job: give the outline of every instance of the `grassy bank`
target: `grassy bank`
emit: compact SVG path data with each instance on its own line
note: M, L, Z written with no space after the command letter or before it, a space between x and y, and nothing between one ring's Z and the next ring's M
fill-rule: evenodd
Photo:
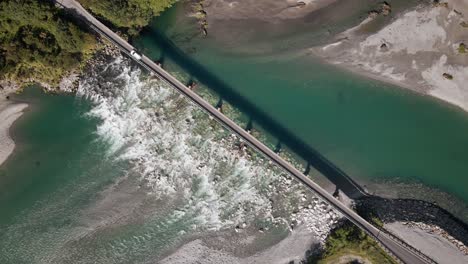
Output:
M332 232L328 237L326 242L324 251L320 255L312 256L308 261L309 264L321 264L344 263L355 263L352 261L357 261L356 263L360 263L366 261L366 263L385 264L396 264L397 262L388 255L379 247L375 241L354 225L347 221L345 224L332 231Z

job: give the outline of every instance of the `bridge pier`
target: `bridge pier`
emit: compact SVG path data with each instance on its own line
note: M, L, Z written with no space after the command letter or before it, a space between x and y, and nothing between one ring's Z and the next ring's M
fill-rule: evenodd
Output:
M143 67L158 74L164 80L216 118L229 129L236 133L247 143L253 146L261 152L269 159L296 178L299 181L315 192L327 202L331 204L347 218L371 236L388 249L388 251L400 258L404 263L419 264L436 263L393 235L377 228L358 215L358 214L340 202L309 178L305 176L293 166L274 153L274 152L251 135L247 133L240 127L227 117L219 112L211 105L181 83L173 76L159 67L147 57L143 56L142 60L135 60ZM128 54L135 48L100 22L89 13L75 0L54 0L54 2L59 4L78 15L98 33L119 47ZM317 160L310 159L315 166L318 162L322 167L321 172L331 173L337 175L342 175L349 178L346 174L322 157L318 152L313 155ZM281 142L278 142L275 151L277 154L281 149ZM221 99L220 103L219 108L223 104Z
M249 119L249 120L245 129L246 131L246 132L250 133L253 128L253 123L252 119Z
M334 192L333 195L332 193L333 197L338 198L340 193L340 189L337 187L336 187Z
M218 111L223 112L222 105L223 107L223 101L221 97L215 107Z
M163 68L163 64L160 60L156 60L158 61L155 61L156 65L160 67L161 68Z
M311 167L310 163L308 162L306 166L306 168L303 174L306 175L308 175L310 173Z
M277 146L276 144L274 152L277 154L281 151L281 141L278 141Z
M198 85L199 84L192 80L189 80L188 85L187 83L187 88L191 89L189 90L194 90Z
M164 66L165 57L164 54L159 55L161 56L154 62L161 68L165 67Z

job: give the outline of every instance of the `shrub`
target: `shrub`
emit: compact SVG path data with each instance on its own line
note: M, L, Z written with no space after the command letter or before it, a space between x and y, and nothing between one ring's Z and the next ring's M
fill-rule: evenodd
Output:
M27 79L47 83L53 86L57 85L64 74L79 66L84 59L90 56L96 45L96 41L93 35L87 33L76 25L60 10L47 1L21 0L6 0L0 2L0 75L7 79L12 79L21 82Z
M113 0L78 0L82 5L93 13L107 20L117 27L126 29L128 33L135 34L137 30L149 24L150 20L164 10L173 4L178 0L121 0L117 1Z

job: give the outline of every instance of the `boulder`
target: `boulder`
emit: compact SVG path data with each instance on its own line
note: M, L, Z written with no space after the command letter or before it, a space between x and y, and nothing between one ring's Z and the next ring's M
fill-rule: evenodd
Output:
M392 9L390 4L388 2L384 1L382 5L382 9L381 13L385 16L389 15L391 13L391 9Z
M384 52L387 51L388 51L388 45L385 43L383 43L382 45L381 43L380 50Z
M449 80L452 80L453 78L453 76L451 74L447 73L443 73L443 77Z

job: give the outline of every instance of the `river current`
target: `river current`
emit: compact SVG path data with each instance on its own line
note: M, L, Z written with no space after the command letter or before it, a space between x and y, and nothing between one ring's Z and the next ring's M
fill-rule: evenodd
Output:
M321 242L335 221L337 214L292 179L268 163L255 152L242 146L240 141L170 87L143 73L128 60L120 57L90 71L80 84L76 97L43 95L34 87L13 99L30 103L31 110L17 124L15 138L19 146L12 158L2 167L2 195L0 199L0 263L130 263L157 262L167 253L186 242L194 239L223 240L216 246L246 256L276 243L285 236L290 228L304 222L316 244ZM247 236L251 238L243 246L235 245Z
M249 256L278 242L295 226L305 223L316 243L322 242L337 216L334 211L252 150L243 148L242 143L199 109L155 78L147 75L126 59L119 57L86 73L76 95L44 95L35 87L12 99L30 103L29 110L12 129L18 149L0 169L0 263L156 263L187 241L198 239L236 255ZM255 47L230 43L228 51L218 40L196 37L189 39L181 37L198 30L164 16L154 24L161 26L156 33L153 25L135 43L156 59L164 58L165 67L182 80L209 80L214 76L264 112L299 138L319 151L372 191L396 197L432 199L462 218L466 213L468 118L466 114L448 105L378 82L354 76L295 51L307 47L303 37L287 36L296 41L288 42L284 37L253 43ZM251 117L255 130L274 148L276 135L262 128L262 121L237 107L239 102L225 102L225 112L231 111L245 124ZM198 91L216 103L223 87L210 87L209 83L199 82ZM161 37L183 52L178 54L164 46ZM206 70L202 72L189 68L195 64L186 62L195 61Z
M369 192L388 197L417 198L437 203L468 222L468 198L466 190L468 183L468 114L460 109L430 97L414 93L405 89L356 75L326 63L312 54L308 49L334 40L333 35L360 22L366 15L369 4L359 5L347 12L341 12L339 4L302 19L269 24L253 19L213 20L207 37L200 36L195 18L185 16L186 9L182 5L170 10L152 23L134 43L156 60L162 60L168 71L183 72L228 102L253 121L254 128L268 131L273 139L280 139L285 147L294 138L290 146L304 165L309 157L300 154L307 153L297 142L315 149L357 181L368 188ZM401 11L418 3L409 1L392 1L393 12L391 16L379 22L371 32L397 18Z

